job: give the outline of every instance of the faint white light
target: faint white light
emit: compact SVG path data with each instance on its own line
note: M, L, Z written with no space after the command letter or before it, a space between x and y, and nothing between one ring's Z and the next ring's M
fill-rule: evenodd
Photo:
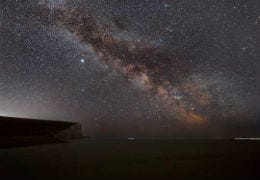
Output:
M182 98L182 96L174 96L176 95L172 96L173 98L177 100L181 100Z
M136 139L132 137L130 137L126 139L130 140L134 140Z
M165 8L168 8L169 6L166 2L164 5Z
M253 138L255 137L251 138L244 138L236 137L235 140L245 140L256 141L260 141L260 138Z

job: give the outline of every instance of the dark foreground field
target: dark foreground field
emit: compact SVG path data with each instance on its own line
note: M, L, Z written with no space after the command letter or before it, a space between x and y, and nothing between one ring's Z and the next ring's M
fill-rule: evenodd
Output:
M96 178L113 179L196 179L260 179L260 142L256 141L211 140L138 140L134 141L120 140L94 140L82 139L64 143L37 146L22 148L4 149L0 150L0 179L22 179L92 179Z

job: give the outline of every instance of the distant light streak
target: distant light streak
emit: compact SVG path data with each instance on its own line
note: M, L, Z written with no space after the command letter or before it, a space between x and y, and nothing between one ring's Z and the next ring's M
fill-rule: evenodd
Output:
M256 141L260 141L260 138L235 138L235 140L245 140Z

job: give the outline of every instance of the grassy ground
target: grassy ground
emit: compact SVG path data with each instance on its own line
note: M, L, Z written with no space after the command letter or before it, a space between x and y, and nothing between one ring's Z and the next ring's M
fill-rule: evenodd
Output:
M97 178L112 179L204 179L260 179L260 142L256 141L211 140L138 140L134 141L120 140L91 140L83 139L73 141L69 143L54 144L37 146L22 148L4 149L0 150L0 177L7 179L11 177L31 179L93 179Z

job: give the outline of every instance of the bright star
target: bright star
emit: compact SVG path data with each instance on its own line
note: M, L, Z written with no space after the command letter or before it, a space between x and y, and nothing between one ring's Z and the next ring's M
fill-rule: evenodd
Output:
M80 61L81 63L85 63L85 59L81 59Z

